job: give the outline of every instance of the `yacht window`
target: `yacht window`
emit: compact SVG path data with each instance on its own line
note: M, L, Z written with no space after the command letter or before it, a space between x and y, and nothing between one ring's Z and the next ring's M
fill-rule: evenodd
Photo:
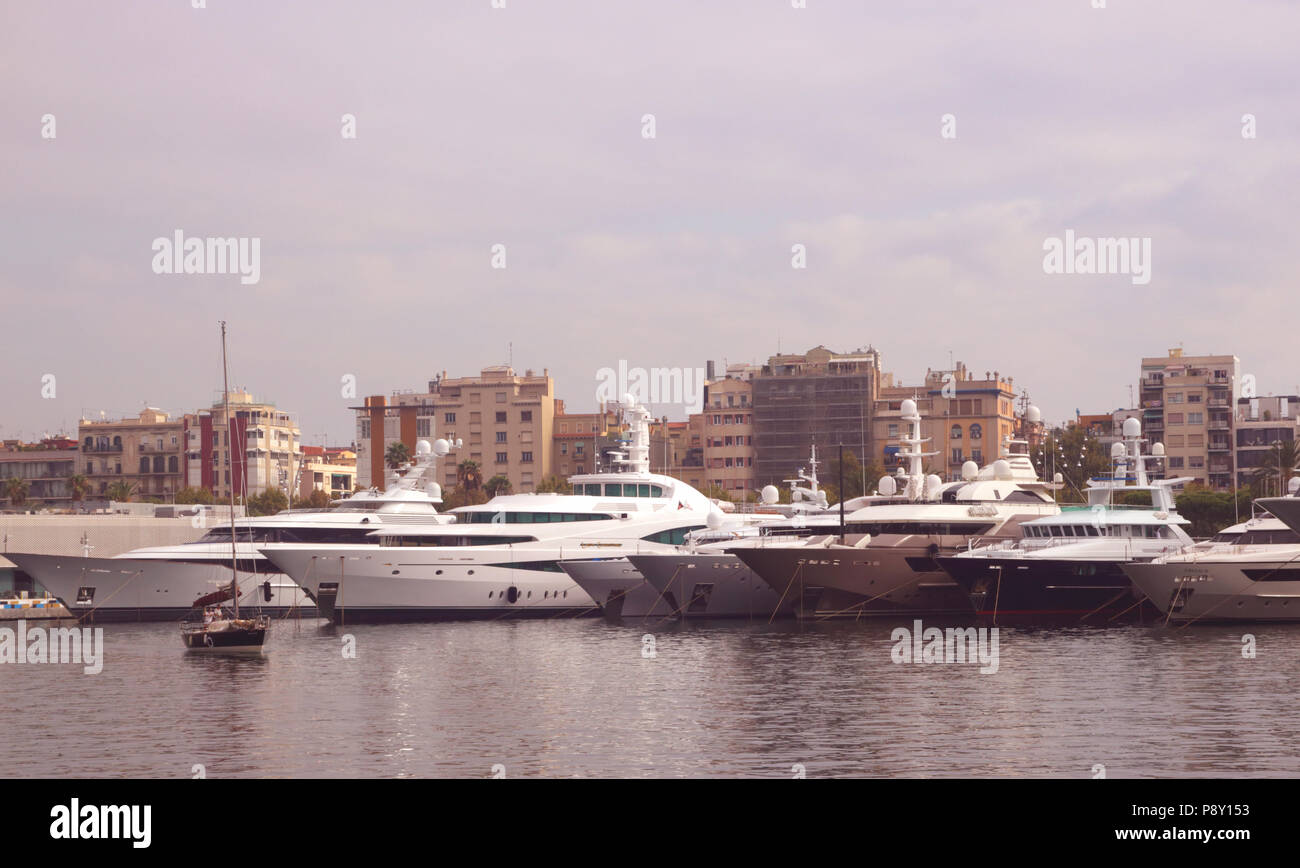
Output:
M601 488L600 484L585 484L585 492L587 496L601 496Z
M574 484L572 487L572 495L583 495L583 485L579 484Z
M638 497L650 497L650 484L638 484Z
M676 545L682 545L685 541L686 535L691 531L704 529L704 525L694 525L692 526L675 528L659 532L642 537L645 541Z
M437 547L506 545L536 541L534 536L481 535L464 535L440 534L438 535L404 536L394 535L386 537L386 545L405 547Z
M604 489L605 496L609 496L622 497L622 485L617 483L606 483Z

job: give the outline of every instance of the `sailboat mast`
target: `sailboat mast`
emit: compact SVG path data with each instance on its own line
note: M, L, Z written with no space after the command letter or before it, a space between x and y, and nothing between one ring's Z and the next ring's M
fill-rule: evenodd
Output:
M233 428L230 414L229 403L228 371L226 341L226 321L221 321L222 352L223 364L223 411L225 416L227 439L227 460L230 467L230 479L228 484L230 512L232 581L231 585L233 609L235 618L239 618L236 529L235 518L234 471L234 453Z

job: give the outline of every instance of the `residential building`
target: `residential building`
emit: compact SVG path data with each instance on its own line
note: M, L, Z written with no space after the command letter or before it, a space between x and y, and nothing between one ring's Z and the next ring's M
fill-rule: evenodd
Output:
M183 419L171 419L168 414L147 406L135 417L116 420L80 420L78 428L79 443L78 472L87 478L90 496L100 499L107 497L109 487L115 482L124 482L133 487L135 499L154 498L167 502L186 484L186 470L184 466L185 423Z
M1234 452L1238 486L1252 485L1255 473L1263 464L1263 459L1277 443L1296 442L1300 416L1300 396L1243 397L1238 399L1234 423L1235 439L1229 442ZM1229 444L1225 435L1220 433L1210 441L1211 455L1220 455ZM1285 494L1270 480L1271 487L1266 493Z
M553 423L551 464L554 474L564 479L576 474L592 472L599 468L607 467L606 453L618 450L620 429L616 412L611 411L588 413L569 413L564 410L563 401L556 399L557 410Z
M705 383L702 416L703 457L706 486L722 489L734 500L742 501L755 490L755 466L753 380L747 377L729 377ZM785 472L787 477L794 473L793 467Z
M872 347L839 354L820 345L802 354L774 354L752 379L752 435L754 448L752 486L778 484L807 462L810 446L815 443L820 453L829 456L841 445L859 457L870 453L873 405L878 393L880 377L880 355Z
M6 443L0 451L0 503L7 507L11 506L7 488L8 480L17 478L27 483L26 506L37 504L53 508L67 508L73 505L68 479L77 472L78 453L75 442L64 438L46 438L39 444Z
M218 400L209 410L187 415L183 421L186 464L184 480L186 485L210 490L219 501L229 498L232 485L236 497L251 497L273 488L289 494L300 469L302 457L300 431L290 414L277 408L273 403L256 401L246 390L227 392L231 419L228 437L225 402Z
M1235 355L1187 356L1181 348L1174 348L1164 357L1146 357L1141 360L1140 390L1144 435L1153 442L1163 442L1166 450L1165 473L1169 476L1189 476L1197 482L1218 490L1229 490L1234 484L1233 424L1240 380L1240 361Z
M322 490L334 500L349 496L356 488L357 467L356 453L349 450L329 450L323 447L302 446L302 465L299 475L299 484L296 496L302 498L310 497L313 491Z
M392 442L402 441L413 454L418 439L440 438L463 441L463 445L438 461L436 473L445 488L456 485L458 464L470 459L477 464L485 482L496 475L507 476L514 492L534 491L537 483L551 474L556 403L553 380L545 369L540 376L529 370L519 376L510 366L495 366L482 369L476 377L449 378L445 372L429 381L427 393L394 393L391 403L382 396L367 397L363 406L351 408L357 413L358 484L366 488L384 479L384 452Z

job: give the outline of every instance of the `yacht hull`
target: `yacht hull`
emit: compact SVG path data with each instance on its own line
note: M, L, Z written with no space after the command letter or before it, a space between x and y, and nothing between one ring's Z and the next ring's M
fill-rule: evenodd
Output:
M318 555L316 549L289 549L276 547L261 550L269 559L317 599L320 615L340 624L539 617L571 617L599 614L593 600L563 572L518 568L484 563L404 562L401 548L376 547L373 553L336 556Z
M1173 622L1300 621L1300 565L1293 559L1274 561L1261 560L1232 563L1197 562L1126 564L1124 570L1133 583L1147 596L1164 617Z
M84 621L96 623L176 620L189 613L195 600L229 585L231 578L230 564L174 562L161 559L101 558L20 553L8 553L4 555L51 594L60 598L71 614ZM316 606L305 591L280 572L242 572L238 573L242 604L252 606L265 613L282 616L316 617ZM265 584L270 583L270 600L265 595Z
M937 563L934 557L966 547L966 538L950 539L913 535L857 548L850 546L765 547L736 549L732 552L766 582L782 599L797 599L801 614L821 617L844 616L848 617L910 615L970 616L973 610L967 594ZM811 597L816 596L815 611L809 611Z
M953 557L936 558L942 568L965 592L981 621L992 624L1019 625L1134 622L1153 620L1159 613L1127 577L1120 562L1087 560L1074 561L1027 558Z
M707 554L632 555L629 559L645 579L672 607L681 618L752 618L793 617L797 600L789 595L783 600L773 588L732 553Z
M600 608L602 614L609 620L649 620L660 621L677 617L680 611L679 600L665 594L648 582L639 570L626 558L564 561L561 565L566 573Z

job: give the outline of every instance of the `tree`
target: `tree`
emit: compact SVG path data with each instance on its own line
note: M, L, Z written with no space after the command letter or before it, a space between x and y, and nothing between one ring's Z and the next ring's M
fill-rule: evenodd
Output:
M538 483L536 487L536 493L568 493L571 487L567 480L555 475L552 475L545 478Z
M25 503L29 489L28 482L16 477L12 477L7 480L5 487L6 495L9 499L10 505L16 507L21 506Z
M726 490L716 485L710 485L704 493L709 499L727 502L732 502L732 495Z
M174 504L187 505L196 504L209 505L215 503L215 498L213 494L209 489L198 487L186 487L177 491L173 500Z
M1280 496L1287 494L1287 486L1291 478L1300 472L1300 454L1295 441L1280 441L1272 444L1268 452L1264 453L1257 468L1252 472L1252 480L1258 492L1264 493L1270 491L1272 483L1275 479L1279 486L1274 493Z
M331 498L329 493L321 489L314 489L308 497L302 502L307 508L320 509L330 508L331 503Z
M487 496L482 489L467 491L458 485L443 493L442 511L448 511L463 506L476 505L487 502Z
M1251 514L1252 493L1249 488L1240 488L1233 492L1214 491L1205 486L1190 482L1176 498L1176 507L1180 515L1192 522L1188 532L1194 537L1209 537L1226 527Z
M513 486L507 476L498 474L490 478L484 486L486 492L489 498L493 498L501 494L509 494Z
M112 483L108 486L106 492L107 496L111 501L124 502L128 502L136 495L137 489L136 484L124 480L120 480Z
M259 494L246 499L246 513L250 516L257 516L272 515L288 508L288 501L286 495L279 489L269 488Z
M482 488L483 482L482 472L477 462L470 460L466 460L457 465L457 480L458 486L466 491L477 491Z
M1072 425L1065 428L1055 428L1046 433L1041 444L1031 450L1031 459L1040 478L1050 482L1054 473L1061 473L1066 485L1065 492L1073 492L1073 496L1082 499L1088 479L1111 475L1112 465L1109 452L1098 439L1081 426Z
M868 494L875 490L879 480L885 473L882 467L874 462L863 466L853 451L845 449L843 463L843 493L839 491L841 469L837 449L836 456L829 463L828 471L823 480L822 486L827 492L828 499L832 502L851 499Z
M78 504L83 501L90 488L90 483L84 475L78 474L74 474L68 478L68 488L71 500L75 509Z
M398 469L411 462L411 454L405 443L399 442L392 443L388 446L385 452L385 464L390 469Z

